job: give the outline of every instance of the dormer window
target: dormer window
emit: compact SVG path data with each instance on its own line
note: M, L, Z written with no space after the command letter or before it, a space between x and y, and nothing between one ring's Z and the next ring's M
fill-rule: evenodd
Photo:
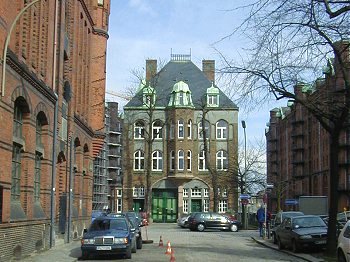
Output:
M173 87L172 93L171 93L169 101L168 106L181 107L193 107L191 92L188 86L185 82L181 81L178 81Z
M211 88L210 86L207 90L207 106L210 107L218 107L219 105L219 89L217 87L216 88L212 82Z
M146 107L150 108L154 106L156 97L156 92L154 88L148 85L145 85L142 90L143 94L143 105Z

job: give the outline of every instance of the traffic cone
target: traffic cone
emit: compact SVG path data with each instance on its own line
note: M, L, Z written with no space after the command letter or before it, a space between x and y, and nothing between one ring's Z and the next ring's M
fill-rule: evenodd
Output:
M176 260L174 254L174 249L172 249L171 253L170 262L175 262Z
M171 247L170 241L168 241L167 244L167 248L165 254L170 255L171 255L172 252Z
M159 245L159 247L163 247L163 243L162 236L160 236Z

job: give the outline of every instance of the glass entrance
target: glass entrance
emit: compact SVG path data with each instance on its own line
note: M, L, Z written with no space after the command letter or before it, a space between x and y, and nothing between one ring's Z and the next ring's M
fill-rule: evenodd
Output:
M154 222L169 223L171 223L176 222L177 210L177 199L175 191L170 191L156 190L158 191L153 191L152 195L152 217Z

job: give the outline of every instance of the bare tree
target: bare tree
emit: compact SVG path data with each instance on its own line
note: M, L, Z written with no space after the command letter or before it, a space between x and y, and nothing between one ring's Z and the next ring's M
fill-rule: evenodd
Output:
M256 0L250 7L249 15L236 32L243 32L251 40L252 46L247 51L247 58L239 62L232 61L223 53L222 57L225 65L222 69L222 73L229 74L231 79L236 81L241 100L248 105L260 103L273 96L277 100L286 98L302 105L316 118L329 135L330 177L330 201L327 251L327 255L332 256L336 253L336 219L338 195L339 165L338 166L339 140L341 131L349 125L350 88L349 59L350 15L349 11L350 1L334 0L296 0L292 1L276 0ZM325 61L329 61L325 72L325 78L324 82L315 81L320 75Z

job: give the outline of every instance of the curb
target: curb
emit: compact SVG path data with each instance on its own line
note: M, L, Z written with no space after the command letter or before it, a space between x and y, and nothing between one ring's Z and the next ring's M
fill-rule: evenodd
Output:
M292 252L290 252L286 250L281 250L276 247L273 246L266 243L264 242L266 241L261 241L255 238L256 237L251 237L255 242L259 244L274 250L285 253L292 256L302 259L309 262L323 262L326 260L319 258L317 258L307 254L303 255L299 254L296 254ZM309 258L305 256L310 256L310 258Z

